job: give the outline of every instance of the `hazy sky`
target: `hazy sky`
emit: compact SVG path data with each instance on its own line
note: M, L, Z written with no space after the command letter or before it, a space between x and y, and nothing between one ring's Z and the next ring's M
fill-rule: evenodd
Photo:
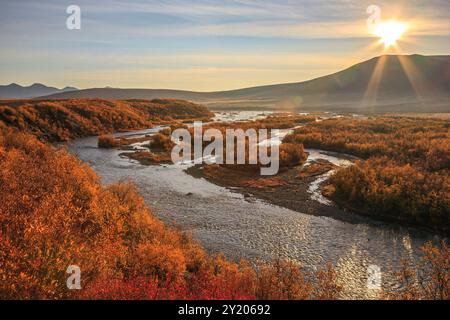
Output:
M381 8L383 20L396 19L410 23L403 42L399 42L401 53L450 54L450 0L407 1L343 0L292 0L278 1L248 0L190 0L186 1L144 0L131 1L113 0L72 0L8 1L0 0L0 84L18 83L24 85L40 82L59 87L70 85L82 88L108 86L130 88L167 88L205 91L231 89L266 84L302 81L334 72L382 53L382 47L373 45L378 40L370 34L366 25L368 5L375 4ZM81 30L68 30L66 26L68 5L78 5L81 9Z

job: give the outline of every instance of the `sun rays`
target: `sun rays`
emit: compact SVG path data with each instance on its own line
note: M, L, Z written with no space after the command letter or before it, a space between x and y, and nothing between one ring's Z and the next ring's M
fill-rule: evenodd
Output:
M370 33L380 39L369 46L373 48L382 46L381 50L381 54L373 69L372 74L367 86L363 101L363 105L368 106L374 106L376 103L378 98L378 92L380 84L383 79L383 74L386 64L389 60L389 54L395 54L398 60L402 70L408 79L417 98L421 101L421 89L418 83L418 79L420 79L421 75L414 63L412 59L407 58L400 45L401 42L411 42L412 40L407 38L406 34L411 28L411 23L407 23L396 20L380 21Z

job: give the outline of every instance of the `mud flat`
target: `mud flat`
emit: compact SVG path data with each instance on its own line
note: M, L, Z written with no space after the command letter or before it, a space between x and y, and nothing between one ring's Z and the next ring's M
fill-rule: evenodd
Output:
M261 176L258 168L242 165L218 165L214 164L204 166L198 165L187 168L186 172L196 178L202 178L212 183L242 194L247 201L253 201L260 199L268 203L311 215L331 217L345 222L356 223L368 220L364 217L360 217L343 210L334 205L331 201L319 201L321 193L320 184L327 179L322 179L331 171L339 167L327 160L318 158L320 159L309 160L306 164L283 170L275 176ZM317 182L319 188L315 189L314 187Z

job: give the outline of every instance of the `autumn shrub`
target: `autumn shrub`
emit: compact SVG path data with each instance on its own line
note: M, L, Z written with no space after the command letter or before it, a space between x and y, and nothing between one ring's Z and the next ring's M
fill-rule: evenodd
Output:
M120 141L116 139L112 136L107 136L103 135L98 137L98 147L101 148L112 148L120 146Z
M388 299L403 300L450 300L450 258L449 260L450 249L444 240L439 246L435 246L430 242L421 247L422 257L417 263L413 263L405 259L402 267L393 271L398 283L397 289L383 294L384 298Z
M307 148L320 148L326 150L347 153L366 159L373 157L380 157L385 156L402 164L411 164L429 171L437 171L450 168L450 128L447 120L443 119L411 118L407 117L380 117L372 119L359 119L349 118L329 119L314 123L298 128L291 134L285 137L284 142L301 143Z
M316 121L316 117L311 115L305 115L294 113L276 113L268 116L264 118L251 121L240 122L246 127L251 127L269 129L289 129L297 127L300 125L302 125Z
M141 164L146 165L151 165L167 163L173 163L171 157L170 153L164 153L145 151L136 151L138 152L128 153L124 154L131 159L138 160Z
M173 126L169 127L163 129L159 131L159 133L166 136L170 136L172 132L172 127Z
M339 281L337 273L331 263L327 263L325 267L317 271L316 275L316 279L312 294L314 299L319 300L335 300L340 298L343 288Z
M134 109L138 110L154 119L167 120L171 125L176 119L180 122L191 121L197 120L198 121L210 121L213 116L214 118L214 113L210 111L204 106L188 101L176 99L162 99L142 100L133 99L125 101Z
M408 164L400 165L385 157L383 158L372 158L364 162L358 162L353 166L340 170L331 177L329 181L335 188L333 195L336 199L350 204L355 209L360 210L369 215L385 217L391 220L416 224L434 229L448 231L450 224L450 200L449 179L448 175L424 171Z
M89 167L70 155L64 150L55 150L22 133L5 133L1 138L0 195L1 206L0 225L0 279L0 298L39 299L70 298L72 293L66 288L66 268L70 265L79 265L82 271L84 283L103 278L121 278L130 274L137 274L143 267L134 259L150 245L157 247L159 243L169 251L166 258L152 259L150 253L147 259L152 266L149 270L150 274L160 275L159 270L178 275L184 270L195 269L205 257L204 251L196 244L189 240L179 232L165 226L153 216L133 186L128 184L117 184L105 188L101 186L98 178Z
M77 299L90 300L182 300L188 297L184 283L175 283L168 281L160 281L156 278L144 277L135 277L137 278L120 279L116 278L112 279L97 279L90 283L77 295Z
M104 299L108 298L121 299L250 299L259 296L275 296L273 287L270 294L264 291L270 289L260 286L255 269L244 261L238 264L227 260L222 256L209 256L190 235L165 225L154 216L132 184L120 183L104 187L100 183L98 176L87 166L63 149L57 149L38 141L29 135L4 129L0 137L0 280L0 299ZM67 275L66 270L69 265L78 265L82 273L82 291L68 290L66 286ZM300 279L300 272L291 268L285 272L299 275L282 280L287 287L289 281ZM284 290L283 297L292 298L302 298L299 294ZM265 271L280 277L285 274L279 267L276 272Z
M141 276L153 276L159 279L164 279L168 278L173 281L182 279L186 270L186 261L182 249L163 243L145 243L139 245L132 259L136 259L132 264L138 267L133 272L134 276L138 277Z
M340 299L343 287L338 283L337 275L331 264L324 265L324 268L312 273L307 273L303 272L298 264L289 260L275 259L274 261L260 265L257 275L256 298L263 300L304 300L308 299L321 300L333 300Z
M262 166L259 150L266 147L268 156L272 154L271 145L264 145L264 139L271 139L271 134L269 130L266 137L259 133L259 129L267 129L273 125L275 129L282 124L287 126L291 126L298 122L310 121L309 118L304 119L305 116L293 117L281 116L280 120L276 116L272 116L269 120L265 119L253 121L248 121L229 123L213 123L206 126L202 127L202 135L206 130L215 129L214 138L209 140L205 139L202 140L202 146L203 150L208 147L211 143L218 142L223 145L222 155L223 163L228 159L232 159L234 163L240 166L243 164L249 164L259 171L258 166ZM279 159L281 168L285 168L292 167L303 164L307 159L307 155L304 151L303 144L283 142L279 147ZM195 147L195 138L194 128L189 128L191 139L191 150L194 151ZM231 129L236 131L229 137L226 131ZM217 142L215 135L222 135ZM237 163L242 160L243 163ZM243 154L242 158L239 156Z
M152 276L124 279L119 279L96 281L92 283L81 293L80 298L97 299L133 299L138 300L157 299L180 300L222 300L226 299L239 300L257 299L262 300L303 300L310 299L333 300L341 297L342 287L337 284L336 273L330 264L315 273L309 274L307 280L305 274L297 264L286 260L277 259L270 263L261 262L256 270L248 262L232 263L220 255L210 259L209 266L190 276L188 281L179 281L166 276L164 281Z
M302 164L306 161L307 155L304 151L303 144L287 143L282 143L279 147L279 155L280 167L290 167Z
M295 263L283 260L259 264L256 268L245 261L237 263L228 260L221 255L215 256L209 255L190 235L163 223L155 217L133 185L125 182L102 187L99 177L87 166L66 151L45 144L28 135L2 128L0 137L0 299L243 299L336 299L340 297L341 290L332 266L308 275ZM441 289L443 283L448 283L448 247L446 257L431 247L425 257L433 271L434 285L430 289L433 293L436 286L439 293L431 297L438 299L448 297L448 292ZM67 275L66 270L69 265L78 265L81 270L81 290L68 290L66 286Z
M299 266L293 262L277 259L271 264L262 265L258 274L258 281L256 298L263 300L301 300L308 299L312 291L312 287L311 283L305 280L304 275L300 270Z
M169 99L141 100L129 100L125 101L119 100L85 99L74 99L70 100L16 100L0 102L0 121L4 126L31 133L41 138L52 142L59 141L64 141L76 138L126 130L134 130L151 127L155 124L171 123L175 120L180 121L208 120L214 116L206 107L186 101Z
M66 278L65 269L72 264L82 265L85 276L89 278L104 274L115 274L109 267L116 264L116 259L120 259L121 246L108 246L108 229L103 229L99 221L103 218L94 204L104 194L99 186L98 178L90 169L63 151L56 151L21 133L5 135L3 145L7 151L1 158L0 174L1 228L1 242L2 262L1 275L0 296L4 298L61 298L68 294L63 285Z
M307 147L347 153L366 159L353 166L340 169L329 181L333 188L329 194L341 204L359 212L377 217L383 217L394 221L424 226L446 232L450 230L450 130L447 120L435 119L400 117L380 117L372 119L329 119L296 129L294 133L285 137L284 142L303 144Z
M170 125L170 131L172 131L178 129L187 129L189 128L186 124L177 122Z
M171 136L163 133L158 133L152 137L152 141L150 143L150 148L152 149L166 151L170 151L173 147L175 145L171 139Z

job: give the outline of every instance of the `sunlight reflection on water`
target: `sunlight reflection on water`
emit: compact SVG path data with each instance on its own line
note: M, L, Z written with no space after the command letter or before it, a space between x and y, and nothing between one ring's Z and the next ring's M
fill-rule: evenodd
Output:
M75 140L69 144L69 150L84 161L88 162L101 177L105 184L125 180L131 180L136 184L148 204L159 218L168 223L175 224L192 231L206 249L215 252L222 252L231 258L268 259L281 256L296 260L307 269L315 269L323 266L327 261L336 264L347 298L371 298L377 294L367 289L367 267L371 264L379 266L384 273L392 266L398 266L405 256L417 260L418 248L428 240L439 240L439 238L417 230L393 226L383 223L349 223L326 217L309 215L268 204L259 200L248 201L240 194L186 174L183 166L170 165L158 166L145 166L118 156L122 151L111 149L97 149L97 137ZM340 159L337 155L316 150L308 150L311 159L323 158L333 163L344 165L352 162L345 157ZM389 287L392 279L383 273L383 286ZM142 135L156 133L155 129L136 132Z

